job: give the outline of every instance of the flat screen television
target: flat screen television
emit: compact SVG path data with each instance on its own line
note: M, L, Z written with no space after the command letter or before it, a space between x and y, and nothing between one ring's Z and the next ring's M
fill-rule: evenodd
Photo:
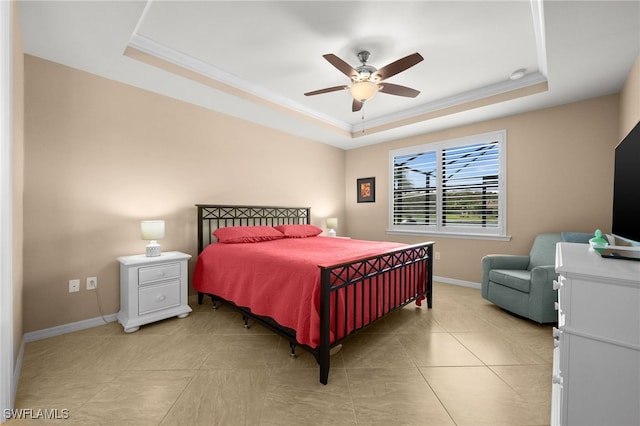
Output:
M631 132L620 142L615 151L614 191L613 204L612 234L632 245L640 245L640 189L640 121Z

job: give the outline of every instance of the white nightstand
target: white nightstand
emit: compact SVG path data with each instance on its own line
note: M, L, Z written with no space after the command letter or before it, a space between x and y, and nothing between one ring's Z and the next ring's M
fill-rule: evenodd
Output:
M193 256L180 252L164 252L158 257L148 257L144 255L138 255L117 257L120 264L120 302L121 306L117 318L123 327L125 332L129 333L137 331L141 325L176 316L183 318L189 315L192 310L187 304L188 282L188 260Z

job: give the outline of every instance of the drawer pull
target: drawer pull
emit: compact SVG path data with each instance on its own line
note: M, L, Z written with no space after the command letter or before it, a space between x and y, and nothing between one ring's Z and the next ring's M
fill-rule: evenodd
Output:
M166 295L162 294L159 294L156 298L157 301L160 302L164 301L166 299Z
M554 338L555 338L559 337L562 333L562 327L559 328L553 327L552 332Z
M554 384L558 384L562 385L563 383L563 378L557 375L553 375L552 378L552 383Z
M553 288L554 290L558 290L561 286L561 283L557 282L559 281L553 280Z

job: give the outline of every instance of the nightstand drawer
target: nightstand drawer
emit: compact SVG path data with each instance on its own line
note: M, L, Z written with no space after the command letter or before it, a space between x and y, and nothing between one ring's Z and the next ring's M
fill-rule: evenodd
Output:
M139 285L142 286L153 282L177 278L180 276L180 263L172 263L170 264L165 264L157 266L143 267L139 268Z
M144 287L139 290L139 315L141 315L158 310L180 305L180 280L175 280L162 284Z

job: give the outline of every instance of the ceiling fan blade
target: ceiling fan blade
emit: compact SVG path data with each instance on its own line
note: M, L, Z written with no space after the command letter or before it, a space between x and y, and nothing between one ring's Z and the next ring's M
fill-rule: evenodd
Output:
M373 74L378 77L382 80L386 79L403 71L415 65L420 62L424 59L419 53L414 53L389 64L383 67Z
M420 91L407 87L399 85L384 82L380 84L381 89L380 87L379 91L385 93L393 95L408 97L412 97L413 98L420 94Z
M344 74L350 78L354 77L358 74L356 70L347 63L335 55L333 54L326 54L322 56L335 67Z
M310 96L315 95L332 92L341 90L348 89L348 86L344 85L340 86L336 86L318 90L305 93L303 94L306 96Z
M354 99L352 105L352 112L356 112L361 110L363 106L363 103Z

